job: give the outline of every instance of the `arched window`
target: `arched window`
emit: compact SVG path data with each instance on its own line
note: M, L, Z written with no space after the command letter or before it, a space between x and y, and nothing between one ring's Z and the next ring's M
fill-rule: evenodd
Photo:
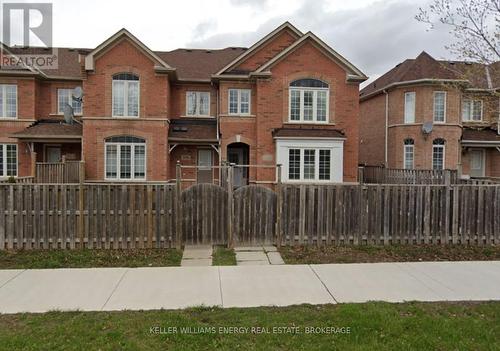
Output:
M404 140L404 169L413 169L414 167L414 140L410 138L408 138Z
M105 139L105 178L109 180L144 180L146 177L146 143L144 139L132 136L116 136Z
M129 73L118 73L113 76L112 89L112 117L139 117L139 76Z
M327 123L329 114L329 85L321 80L307 78L305 79L301 79L291 82L289 88L289 118L290 122L305 123Z
M445 140L441 138L433 139L432 167L435 170L442 170L444 169L445 159Z

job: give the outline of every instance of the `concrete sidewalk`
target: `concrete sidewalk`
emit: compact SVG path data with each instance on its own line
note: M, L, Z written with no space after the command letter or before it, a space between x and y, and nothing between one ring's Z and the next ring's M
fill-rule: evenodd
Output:
M301 265L237 266L217 267L117 268L22 270L0 270L0 313L43 312L54 310L75 310L94 311L166 309L175 309L201 305L229 307L282 306L305 303L316 304L359 302L374 300L396 302L412 300L425 301L500 300L500 261L484 262L443 262Z

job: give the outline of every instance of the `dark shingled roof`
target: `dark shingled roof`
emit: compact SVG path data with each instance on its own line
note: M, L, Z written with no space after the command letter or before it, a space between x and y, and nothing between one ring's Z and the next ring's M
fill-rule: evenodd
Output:
M273 130L273 137L299 137L334 138L345 138L345 135L341 131L333 129L327 129L321 128L323 129L311 128L281 128Z
M30 126L21 131L12 134L13 137L20 138L44 138L67 139L76 139L81 138L82 134L82 125L76 122L71 125L58 120L41 120L36 122Z
M463 128L462 141L479 141L496 142L500 143L500 135L494 130L490 128L481 129L477 129Z
M497 73L500 73L500 66L497 62L488 66L480 63L471 63L451 61L444 61L436 60L426 52L422 52L416 59L408 59L399 64L361 90L360 97L362 98L370 94L385 88L393 83L427 79L456 80L469 80L473 88L487 89L492 87L496 88L500 87L500 78ZM488 81L488 74L491 80L491 86Z
M215 119L198 119L184 118L177 119L172 119L170 122L169 133L168 138L169 142L180 142L184 141L197 142L217 142L217 123Z
M212 74L216 73L226 65L248 49L235 46L222 49L178 49L171 51L156 51L155 53L169 65L176 69L177 75L179 79L210 80ZM85 55L92 51L90 49L54 48L57 49L58 65L57 69L41 70L47 75L53 77L69 77L82 78L82 73L83 57L80 64L78 57L79 53ZM15 55L28 54L33 54L46 55L52 51L42 48L21 48L16 47L8 49Z

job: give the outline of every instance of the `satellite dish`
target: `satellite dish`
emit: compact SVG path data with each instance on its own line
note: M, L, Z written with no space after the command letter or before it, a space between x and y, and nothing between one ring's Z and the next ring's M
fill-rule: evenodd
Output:
M65 123L72 125L73 123L73 121L74 115L72 106L68 104L65 104L64 109L64 115Z
M422 132L425 134L430 134L432 132L433 126L433 122L424 122L422 126Z
M72 98L77 101L81 101L83 96L83 91L81 87L79 86L78 86L74 88L72 92Z

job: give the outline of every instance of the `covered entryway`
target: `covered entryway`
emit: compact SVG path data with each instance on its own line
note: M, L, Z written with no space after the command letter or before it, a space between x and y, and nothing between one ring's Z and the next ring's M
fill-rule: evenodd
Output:
M227 145L227 157L229 163L242 166L245 165L245 166L249 164L249 147L246 143L237 142ZM233 186L238 187L248 185L249 177L249 167L235 167L233 175Z
M478 129L464 128L461 142L462 148L462 172L465 177L476 178L500 178L500 168L496 165L500 164L500 135L497 131L490 128Z

